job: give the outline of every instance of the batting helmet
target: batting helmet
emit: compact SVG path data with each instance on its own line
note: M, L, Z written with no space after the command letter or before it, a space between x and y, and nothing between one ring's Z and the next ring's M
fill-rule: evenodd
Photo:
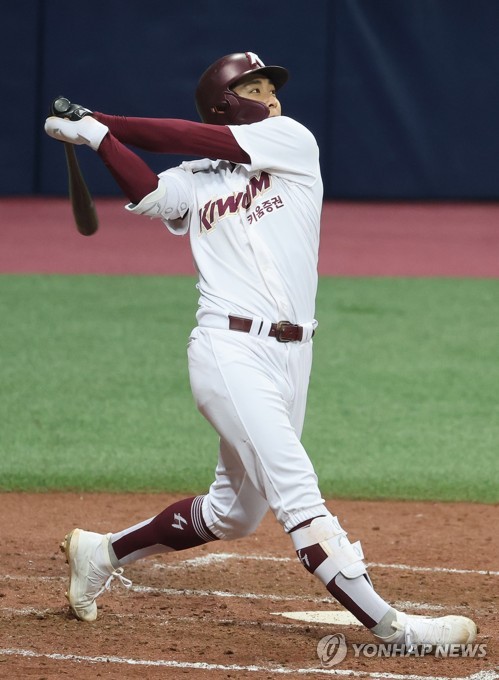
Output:
M206 123L222 125L233 124L247 124L263 120L269 116L268 106L260 102L241 97L232 91L231 87L245 76L252 73L259 74L270 79L277 90L288 81L288 72L285 68L278 66L266 66L257 55L250 52L228 54L218 60L207 69L200 78L196 91L196 106L201 120Z

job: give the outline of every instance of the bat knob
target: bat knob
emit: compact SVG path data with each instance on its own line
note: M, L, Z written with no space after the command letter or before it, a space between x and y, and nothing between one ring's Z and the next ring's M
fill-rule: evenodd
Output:
M68 112L71 107L71 102L67 98L63 97L57 97L52 103L51 108L51 112L55 115L63 116L64 114Z
M55 99L54 99L51 105L50 110L51 115L75 121L79 120L88 115L92 115L93 112L88 109L77 104L73 104L70 100L61 96Z

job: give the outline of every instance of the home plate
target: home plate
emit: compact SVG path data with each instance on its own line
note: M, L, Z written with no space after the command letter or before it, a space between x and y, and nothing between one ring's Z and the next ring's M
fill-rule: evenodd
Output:
M314 623L328 624L344 626L353 625L362 626L358 619L349 612L347 611L333 611L307 611L285 612L274 612L273 614L296 620Z

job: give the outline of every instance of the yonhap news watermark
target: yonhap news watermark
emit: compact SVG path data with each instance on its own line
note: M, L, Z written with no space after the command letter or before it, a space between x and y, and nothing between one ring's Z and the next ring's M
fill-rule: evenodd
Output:
M425 644L408 646L401 644L355 643L347 644L344 634L339 633L325 636L319 642L317 646L317 654L322 666L329 667L340 664L346 658L349 646L353 653L355 658L423 657L429 655L439 658L484 658L488 652L486 643L476 644L456 644L434 645Z

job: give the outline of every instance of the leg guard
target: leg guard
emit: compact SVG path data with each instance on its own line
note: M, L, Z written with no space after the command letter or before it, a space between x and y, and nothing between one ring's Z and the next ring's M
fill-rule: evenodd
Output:
M307 570L315 575L327 586L340 572L346 579L353 579L367 574L365 565L363 561L364 555L359 541L353 544L348 540L346 532L342 529L336 517L330 515L315 518L308 527L296 530L290 534L299 558Z

